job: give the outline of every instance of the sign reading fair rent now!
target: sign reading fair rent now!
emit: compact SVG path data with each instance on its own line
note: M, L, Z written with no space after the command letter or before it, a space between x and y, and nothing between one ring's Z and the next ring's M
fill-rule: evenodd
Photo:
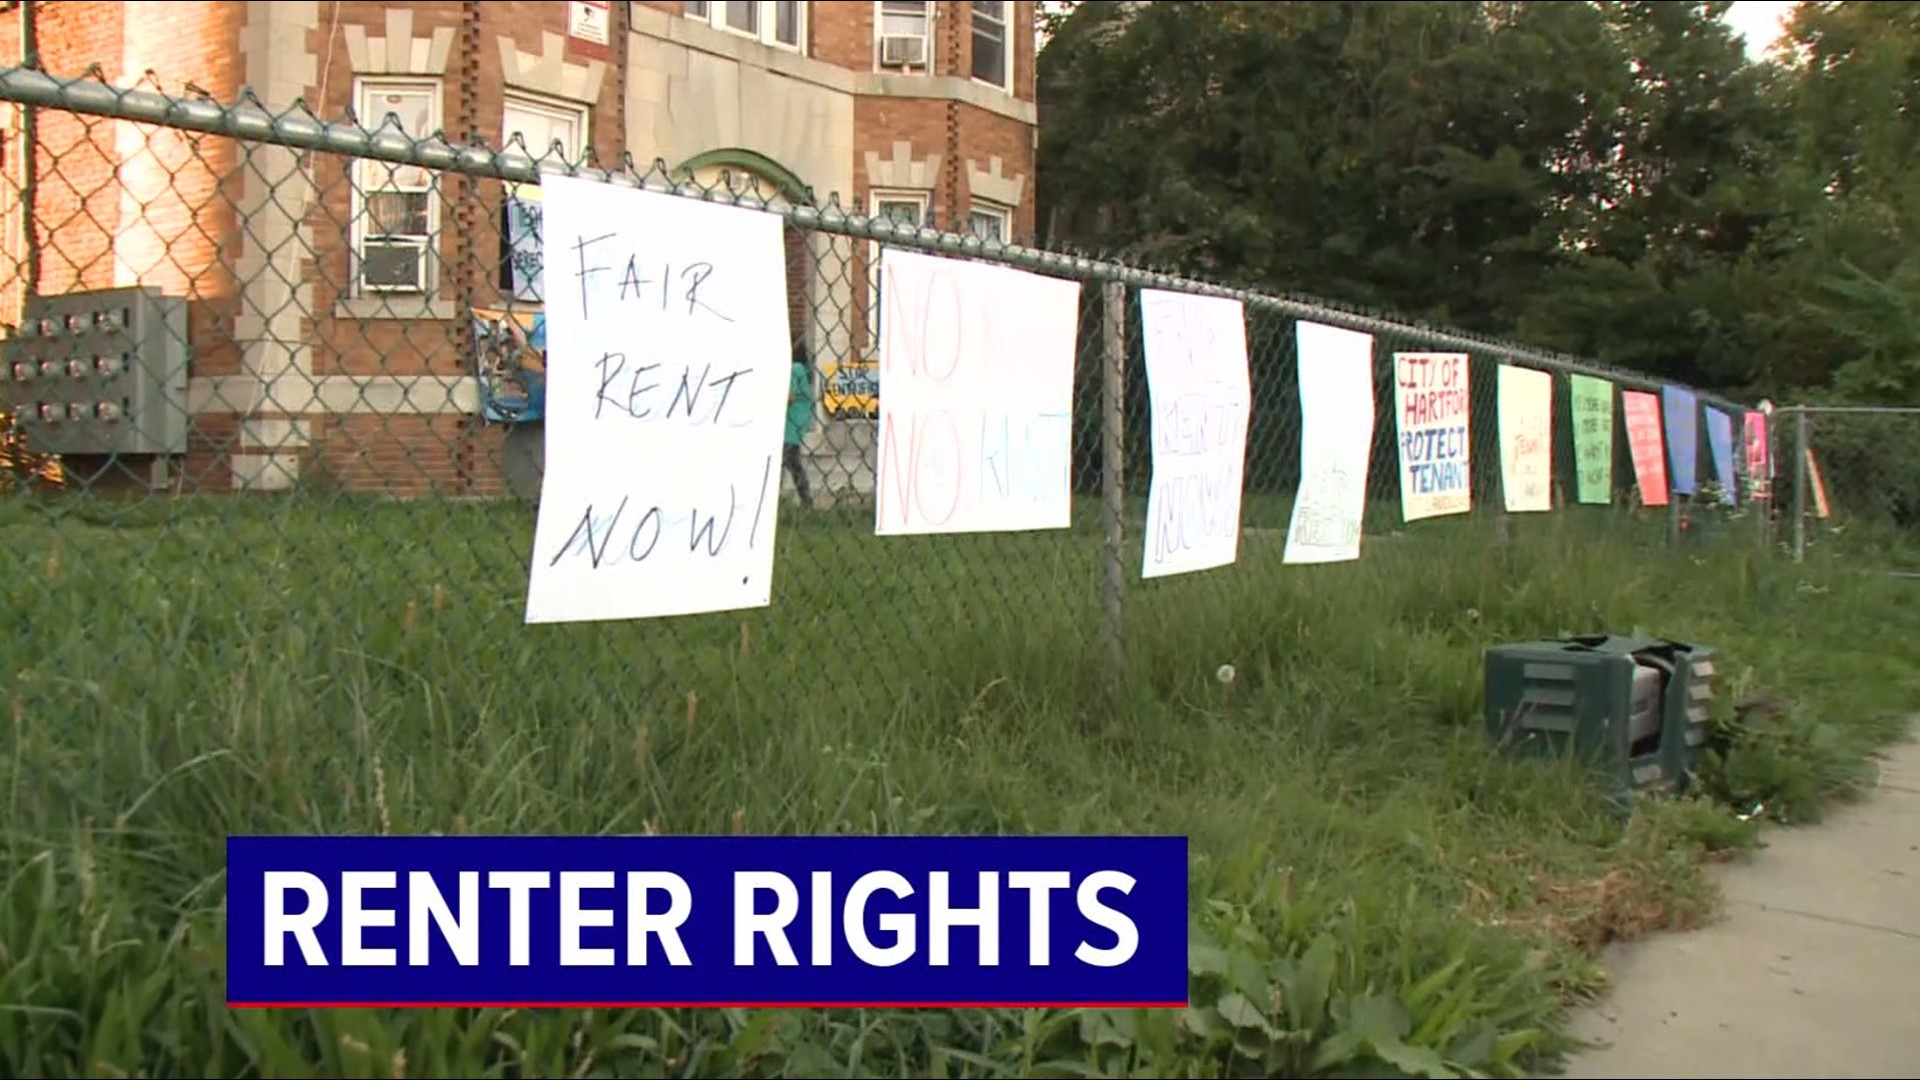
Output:
M545 467L533 545L525 621L543 623L671 616L768 606L770 602L784 412L791 381L782 218L774 214L570 177L545 177L542 230L547 328Z
M227 1002L240 1007L1182 1007L1188 995L1188 845L1185 837L606 837L240 837L227 841Z

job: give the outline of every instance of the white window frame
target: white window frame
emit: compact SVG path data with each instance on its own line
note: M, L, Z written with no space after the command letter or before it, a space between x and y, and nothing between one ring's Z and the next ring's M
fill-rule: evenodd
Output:
M709 25L718 30L759 42L773 48L805 55L808 38L810 6L805 0L753 0L756 4L757 27L753 30L743 30L730 25L726 16L726 0L695 0L683 4L683 14L686 18ZM777 40L777 11L779 2L792 2L795 7L795 40L792 44Z
M990 218L998 224L1000 234L996 242L1002 245L1013 244L1014 214L1012 207L976 197L972 199L969 211L969 234L985 242L990 239L982 234L976 226L977 219Z
M865 327L869 357L877 360L879 347L879 316L881 312L880 259L883 244L873 239L867 245L868 306ZM867 202L870 217L880 219L882 205L889 203L913 203L917 209L917 220L921 229L927 228L932 192L924 189L871 189L868 194Z
M530 114L543 115L548 119L571 122L575 128L575 145L565 149L563 158L569 166L582 160L589 138L590 108L584 104L509 88L504 91L502 110L501 147L506 149L513 134L508 128L509 112L517 109ZM537 162L551 160L552 147L525 144L524 151Z
M935 5L929 0L917 0L921 6L921 29L919 34L900 34L888 35L883 32L886 18L885 7L887 0L874 0L874 26L873 55L875 71L925 74L931 71L934 46L934 31ZM917 36L923 41L922 53L924 60L918 65L886 65L882 63L882 42L885 37L911 38Z
M511 114L515 111L543 117L550 121L563 121L573 124L572 144L565 146L558 161L554 158L551 144L541 146L528 143L523 132L521 149L539 165L563 162L570 168L582 162L590 142L591 109L586 104L532 93L509 86L502 99L501 144L502 149L515 149L512 144ZM507 266L511 257L508 218L510 207L503 205L500 212L500 260L502 264L501 287L513 295L515 304L531 306L538 305L543 301L520 297L513 287L511 273ZM507 189L510 194L517 185L508 184Z
M436 290L442 222L440 199L432 172L424 170L428 178L425 186L409 186L394 182L411 166L397 166L371 159L356 159L351 163L355 179L350 185L350 256L353 262L352 290L355 295L404 296L432 296ZM372 235L366 195L379 190L426 194L426 232L421 238L421 265L418 287L369 284L365 278L365 245ZM430 98L428 131L405 133L418 141L430 138L444 126L444 95L440 79L378 76L361 76L354 80L355 111L361 125L375 132L387 126L387 111L371 104L377 96L392 92L423 92Z
M997 18L985 16L977 3L970 4L968 29L969 37L969 73L973 81L1008 93L1012 92L1016 59L1012 26L1015 7L1013 0L1002 0L1001 16ZM997 82L974 75L974 46L979 34L983 19L989 24L999 26L1001 37L1003 64L1002 80Z

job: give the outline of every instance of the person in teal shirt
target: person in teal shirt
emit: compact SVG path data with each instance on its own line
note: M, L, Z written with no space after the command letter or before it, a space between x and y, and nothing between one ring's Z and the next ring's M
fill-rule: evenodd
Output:
M813 424L813 364L804 343L796 341L793 347L789 399L786 411L783 464L792 477L797 495L803 507L812 509L810 486L801 451L801 444Z

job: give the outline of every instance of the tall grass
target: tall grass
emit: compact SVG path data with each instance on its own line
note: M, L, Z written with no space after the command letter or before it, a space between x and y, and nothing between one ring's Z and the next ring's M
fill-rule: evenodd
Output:
M1570 998L1599 984L1591 952L1608 938L1694 922L1712 911L1701 855L1745 841L1751 827L1704 801L1647 807L1623 828L1597 784L1566 763L1508 761L1490 753L1480 725L1480 650L1489 643L1569 632L1642 630L1715 645L1736 689L1771 688L1777 704L1730 740L1707 785L1722 798L1800 818L1863 782L1858 764L1920 695L1920 655L1895 643L1920 633L1920 584L1892 586L1833 559L1798 569L1765 556L1739 528L1671 557L1659 522L1570 513L1519 522L1505 545L1476 517L1370 536L1362 563L1307 569L1280 565L1284 517L1252 506L1238 566L1129 588L1126 684L1117 700L1099 691L1099 540L1096 532L875 540L850 515L786 516L771 609L663 623L520 627L530 513L525 507L290 501L0 503L0 532L17 561L0 588L15 627L0 687L0 1076L919 1076L1520 1075L1561 1050L1558 1019ZM1185 1013L975 1012L231 1012L224 1007L223 839L231 832L467 833L1179 832L1193 838L1194 1008Z

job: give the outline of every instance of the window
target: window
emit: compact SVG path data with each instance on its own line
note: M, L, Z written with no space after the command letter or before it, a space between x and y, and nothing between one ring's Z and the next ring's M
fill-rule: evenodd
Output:
M799 51L803 48L805 4L800 0L720 0L688 0L682 10L686 17L708 23L720 29L751 38L772 46Z
M524 152L538 161L576 165L587 141L588 111L584 106L508 93L503 104L502 147ZM543 299L540 192L535 188L509 185L501 210L499 286L518 301L538 303ZM517 136L522 146L513 145Z
M355 281L361 293L427 293L432 286L433 242L439 227L440 210L434 175L425 168L363 159L356 162L351 228ZM362 125L373 130L397 126L402 133L420 140L440 131L440 85L435 81L364 80L356 87L357 115Z
M931 52L931 4L925 0L878 0L876 18L877 66L884 69L926 70Z
M587 111L584 106L554 101L547 101L509 93L503 102L503 147L510 145L517 135L529 156L541 161L575 163L585 141Z
M971 74L974 79L1010 92L1011 86L1011 62L1007 4L1004 0L975 0L972 4L972 49Z
M1011 224L1012 214L1010 209L975 198L969 215L969 230L972 235L984 241L1004 244L1010 241L1012 230Z
M870 196L871 214L873 218L915 227L925 227L929 195L924 192L873 192ZM874 241L868 244L867 272L870 284L867 325L870 350L877 356L882 308L880 281L880 263L881 243Z

